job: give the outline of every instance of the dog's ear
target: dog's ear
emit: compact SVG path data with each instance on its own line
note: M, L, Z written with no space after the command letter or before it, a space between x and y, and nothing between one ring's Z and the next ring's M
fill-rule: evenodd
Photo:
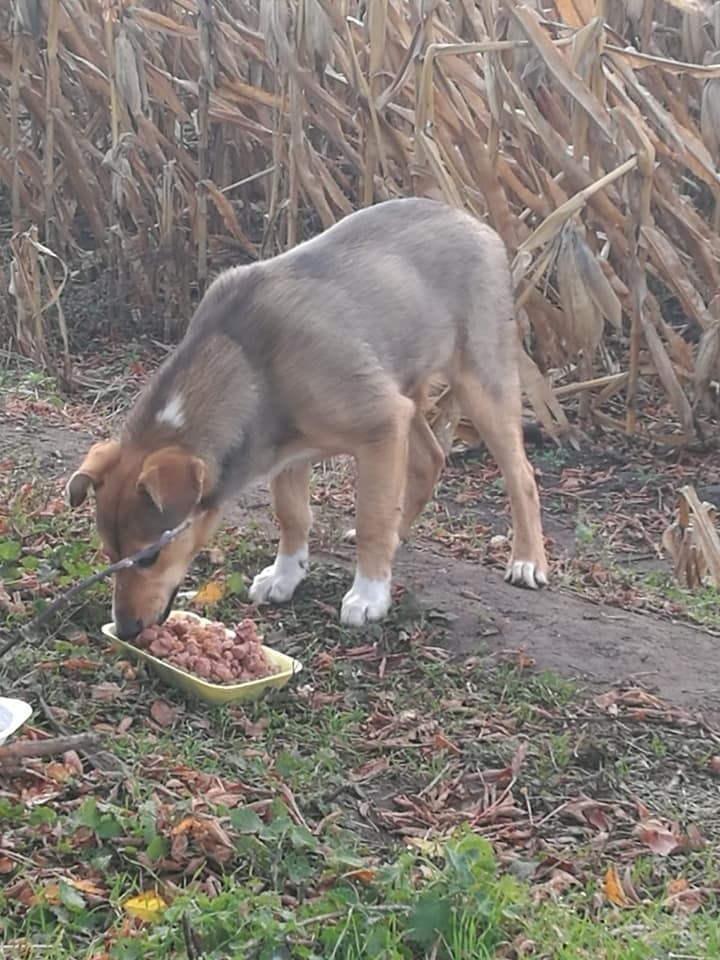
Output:
M74 508L82 504L86 498L91 485L95 490L102 484L103 478L117 463L120 457L120 443L114 439L94 444L90 449L80 467L70 478L66 486L66 495L69 505Z
M165 447L151 454L145 459L137 483L138 489L150 498L158 510L172 520L172 526L183 521L200 501L205 492L208 479L208 468L203 460L175 447Z

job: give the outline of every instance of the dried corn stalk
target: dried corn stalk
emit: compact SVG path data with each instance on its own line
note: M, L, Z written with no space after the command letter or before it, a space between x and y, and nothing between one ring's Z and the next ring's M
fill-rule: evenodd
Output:
M698 345L697 358L693 375L694 397L694 409L701 409L716 414L720 408L720 321L716 320L709 328L705 330Z
M720 284L720 193L718 115L720 5L703 0L608 0L598 8L587 0L443 0L409 4L401 0L185 0L180 3L15 0L0 6L0 146L0 175L17 235L37 224L41 241L68 262L95 243L94 259L115 281L111 303L130 306L167 334L183 328L193 293L221 266L276 252L361 205L412 193L445 198L495 226L514 261L518 313L527 312L523 385L539 420L558 435L569 429L561 404L579 396L585 414L631 431L645 429L685 442L697 434L694 416L719 417L720 407L707 402L718 379L712 301ZM646 415L643 392L664 393L676 413L671 427ZM22 349L45 350L25 294Z
M71 382L72 371L66 323L60 300L68 275L67 266L55 253L37 240L37 228L33 226L23 234L12 236L9 292L16 304L15 339L20 350L25 356L38 358L45 368L58 374L66 385ZM54 356L51 337L46 327L45 314L55 307L62 348L58 362ZM61 281L57 284L53 276L52 264L57 264L62 268L63 274Z
M714 585L720 586L720 539L715 524L717 512L713 504L700 501L692 485L681 488L676 518L665 531L662 538L662 546L673 562L673 573L679 583L691 589L701 586L708 576Z

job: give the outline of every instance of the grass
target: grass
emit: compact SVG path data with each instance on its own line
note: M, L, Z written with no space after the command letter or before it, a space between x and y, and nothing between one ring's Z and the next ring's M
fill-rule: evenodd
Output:
M100 584L58 620L38 645L21 644L0 665L0 687L31 699L36 710L26 735L95 731L103 740L104 753L33 761L2 779L0 789L0 957L62 960L233 960L243 958L441 960L525 957L552 960L644 960L717 956L718 837L717 782L709 764L717 745L704 726L620 702L603 709L579 684L529 668L522 656L454 655L444 618L425 613L412 593L400 591L389 621L360 632L344 630L333 614L349 582L348 570L334 562L317 564L292 605L258 611L246 606L248 578L272 558L272 549L257 524L225 529L195 566L190 587L218 578L226 592L205 614L228 620L254 615L271 643L303 660L306 670L291 686L248 706L210 709L183 699L146 671L116 657L97 632L108 610L108 586ZM71 515L59 504L59 486L47 476L32 483L27 460L0 480L0 578L7 596L4 629L13 631L56 592L96 567L99 559L89 509ZM461 556L482 541L477 516L463 539L463 519L455 514L441 529ZM679 839L675 850L663 856L637 830L655 820ZM344 486L331 472L317 481L316 493L343 512ZM612 867L623 883L620 904L605 880ZM160 898L141 919L135 897L145 894ZM462 481L450 479L454 494L463 493Z
M717 955L720 948L720 935L716 927L710 926L704 916L672 916L650 905L627 911L610 912L604 917L593 916L590 899L586 896L569 897L562 904L546 903L526 929L528 940L533 943L553 943L551 950L536 955L559 960L678 960L699 960Z
M670 604L686 618L704 627L714 630L720 630L720 588L710 584L703 585L694 590L688 590L679 585L666 572L654 571L637 578L646 593Z

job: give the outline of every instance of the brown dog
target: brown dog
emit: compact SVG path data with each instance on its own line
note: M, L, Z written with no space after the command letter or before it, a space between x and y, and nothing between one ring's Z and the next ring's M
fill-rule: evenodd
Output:
M312 462L337 454L352 454L357 466L356 515L357 564L354 583L342 602L341 621L352 626L384 618L390 606L391 569L396 548L430 497L445 459L421 408L430 379L440 374L494 456L504 476L512 510L513 554L505 579L534 589L548 582L537 487L523 447L518 359L519 344L506 252L498 234L469 215L436 201L417 199L391 200L354 213L324 233L275 258L226 271L208 288L180 345L153 376L129 416L120 439L94 445L67 485L70 504L81 504L92 486L96 492L97 528L112 561L152 544L162 532L191 517L193 523L144 568L124 571L115 578L113 614L120 637L133 638L144 626L164 620L193 558L215 532L223 505L250 483L269 476L280 535L276 561L256 576L249 595L255 603L288 601L306 574L310 526L309 485Z

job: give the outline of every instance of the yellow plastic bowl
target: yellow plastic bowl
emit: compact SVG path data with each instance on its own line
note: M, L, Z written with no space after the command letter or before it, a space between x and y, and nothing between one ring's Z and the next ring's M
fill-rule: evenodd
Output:
M214 684L193 675L178 667L163 661L134 645L118 638L115 629L114 622L102 626L102 633L110 639L115 647L134 658L145 662L168 684L186 693L212 704L257 700L268 688L279 688L285 686L291 678L302 670L302 663L263 644L263 649L269 662L278 668L278 672L267 677L235 684ZM171 612L169 619L180 617L195 619L199 624L209 624L209 620L189 611L176 610ZM228 635L232 637L232 632L228 630Z

